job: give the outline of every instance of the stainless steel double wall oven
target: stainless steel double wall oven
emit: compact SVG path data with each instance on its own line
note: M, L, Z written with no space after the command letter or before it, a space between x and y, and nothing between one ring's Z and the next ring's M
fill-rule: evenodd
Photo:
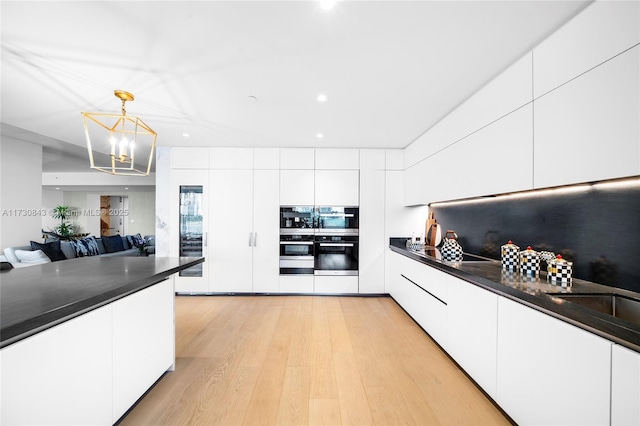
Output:
M359 223L359 207L325 206L280 206L280 275L298 274L331 275L358 275Z

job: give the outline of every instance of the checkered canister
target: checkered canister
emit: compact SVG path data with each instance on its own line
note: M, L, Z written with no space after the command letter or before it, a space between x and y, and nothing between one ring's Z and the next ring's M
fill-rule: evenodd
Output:
M547 281L553 285L559 285L562 287L567 288L572 286L572 262L569 262L564 259L559 254L556 258L548 262L547 269Z
M509 240L507 244L501 246L501 255L502 269L508 271L514 271L518 269L519 263L519 254L520 248L516 245L510 240Z
M539 276L540 268L540 258L538 253L529 246L528 246L526 250L520 252L520 269L521 275L528 276Z

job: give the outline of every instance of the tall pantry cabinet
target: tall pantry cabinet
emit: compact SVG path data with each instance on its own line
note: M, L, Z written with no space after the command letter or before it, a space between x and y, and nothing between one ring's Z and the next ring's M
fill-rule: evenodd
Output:
M206 258L201 276L193 277L179 277L176 281L176 291L187 293L215 293L278 292L278 267L279 245L278 233L279 179L277 149L229 148L172 148L171 199L179 198L180 182L200 180L204 189L207 215L203 220L204 244L203 254ZM178 255L178 232L173 232L171 243L171 255ZM177 224L179 219L177 213L172 213L171 224ZM201 167L207 170L183 170L179 167ZM262 169L254 169L254 154L256 166Z

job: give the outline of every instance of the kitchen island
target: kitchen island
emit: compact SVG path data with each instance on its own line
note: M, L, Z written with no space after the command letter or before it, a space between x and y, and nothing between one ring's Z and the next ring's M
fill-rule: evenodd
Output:
M390 242L389 293L469 376L518 424L640 424L640 325L562 299L563 294L614 294L638 298L636 293L574 279L571 289L548 284L543 271L538 278L522 277L518 274L503 273L500 260L478 259L474 261L448 262L407 248L403 238L392 238Z
M3 272L0 276L1 398L1 424L113 424L168 370L173 369L175 359L174 296L173 276L181 270L203 262L202 258L124 257L91 257L72 259Z

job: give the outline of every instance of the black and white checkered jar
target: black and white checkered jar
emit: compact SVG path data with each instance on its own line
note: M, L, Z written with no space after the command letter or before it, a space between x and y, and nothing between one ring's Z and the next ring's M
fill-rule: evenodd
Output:
M565 288L568 288L572 286L572 262L569 262L564 259L563 260L561 255L557 255L556 259L549 261L547 267L547 281L553 285L558 285Z
M520 252L519 259L520 257L520 271L521 275L531 277L538 277L540 270L540 258L538 252L533 250L529 245L526 250Z
M516 271L519 266L519 254L520 248L516 245L510 240L507 244L501 246L501 255L502 269L508 271Z
M463 254L463 250L459 243L453 238L447 238L444 243L440 250L443 260L455 261L456 260L462 260Z

